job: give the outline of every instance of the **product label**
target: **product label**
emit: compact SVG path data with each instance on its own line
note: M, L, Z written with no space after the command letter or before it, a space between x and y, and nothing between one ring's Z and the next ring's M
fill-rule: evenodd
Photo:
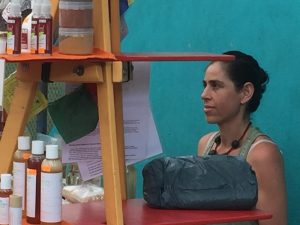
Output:
M9 199L8 197L4 198L0 197L0 224L8 224L9 220Z
M8 17L7 28L7 54L17 54L21 53L21 18L17 17Z
M41 175L41 221L44 222L54 223L55 222L60 222L62 219L62 173L46 173L42 172Z
M23 201L22 202L22 208L24 211L25 207L25 200L24 202L25 196L25 163L15 162L13 162L13 193L22 197Z
M27 201L26 215L30 217L35 217L36 207L36 186L37 170L33 169L27 169L27 197L26 201Z
M9 210L9 225L21 225L22 223L22 209L18 208L14 208L10 207Z
M21 48L24 49L28 49L28 31L29 33L28 29L23 28L22 30L21 37Z
M38 20L36 18L32 18L31 27L31 53L33 54L37 54L38 52Z
M38 33L39 31L38 40L38 53L44 54L44 53L48 54L52 53L52 18L42 18L44 19L39 19L38 24Z

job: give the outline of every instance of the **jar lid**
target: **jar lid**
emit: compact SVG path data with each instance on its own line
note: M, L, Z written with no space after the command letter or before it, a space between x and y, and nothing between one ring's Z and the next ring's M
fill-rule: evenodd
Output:
M60 1L59 4L59 9L72 10L79 10L92 9L93 7L93 6L92 2L77 1L73 2L65 1Z
M92 35L93 33L93 28L59 28L59 35L66 36L77 36Z
M18 139L18 149L21 150L30 150L30 137L28 136L19 136Z

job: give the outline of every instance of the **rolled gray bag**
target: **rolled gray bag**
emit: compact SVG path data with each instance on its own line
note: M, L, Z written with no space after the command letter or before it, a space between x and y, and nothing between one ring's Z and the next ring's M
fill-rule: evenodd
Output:
M145 165L142 172L143 176L143 192L144 198L150 207L170 209L226 209L233 210L250 209L256 206L258 190L257 187L257 182L255 174L248 163L242 158L237 156L217 155L211 155L203 157L195 156L173 157L164 157L155 159Z

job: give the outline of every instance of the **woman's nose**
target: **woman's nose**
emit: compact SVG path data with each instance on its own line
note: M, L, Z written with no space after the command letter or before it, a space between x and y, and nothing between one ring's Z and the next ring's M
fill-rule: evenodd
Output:
M203 99L204 100L208 98L207 88L204 88L201 94L201 99Z

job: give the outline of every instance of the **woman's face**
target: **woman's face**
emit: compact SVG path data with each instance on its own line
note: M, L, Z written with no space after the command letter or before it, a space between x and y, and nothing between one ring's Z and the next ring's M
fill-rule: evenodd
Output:
M204 103L204 110L208 123L215 123L219 124L227 122L234 119L241 111L241 102L242 94L236 90L233 82L229 78L225 70L222 65L222 62L214 62L213 64L209 65L205 72L205 76L203 81L204 89L201 95L201 97Z

